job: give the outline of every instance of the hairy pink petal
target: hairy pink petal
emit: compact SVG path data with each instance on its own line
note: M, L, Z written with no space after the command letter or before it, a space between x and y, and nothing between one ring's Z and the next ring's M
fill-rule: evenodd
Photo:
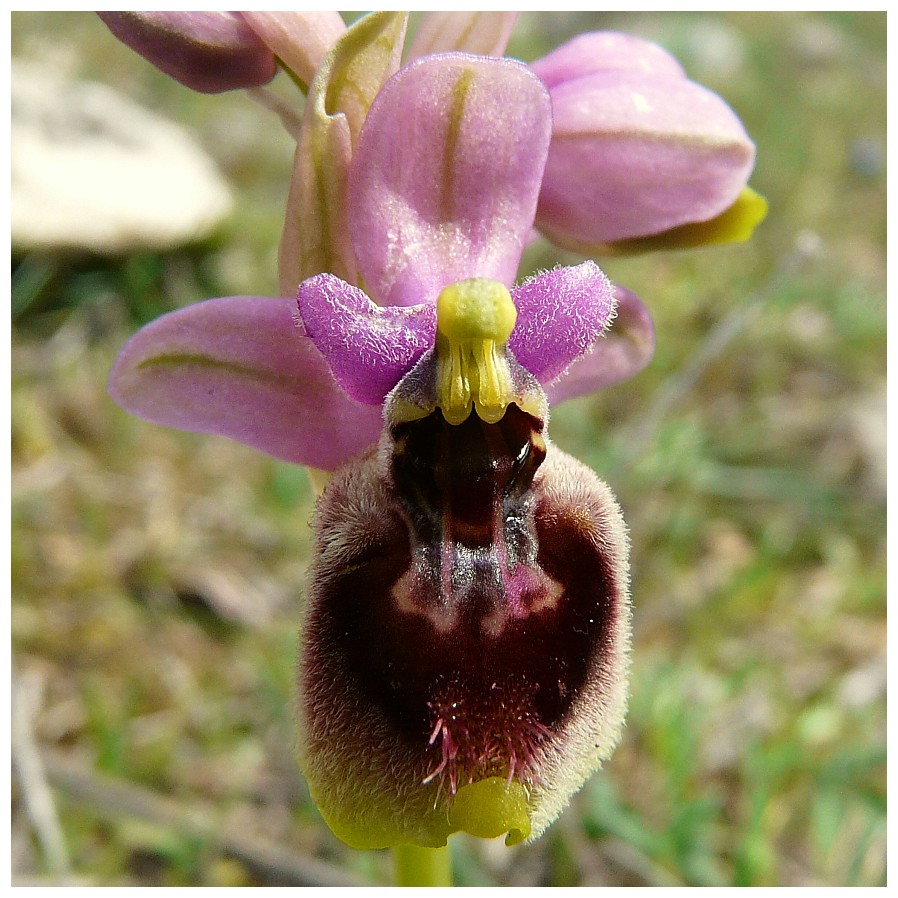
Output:
M551 405L575 397L589 394L632 377L648 364L654 351L654 327L648 310L638 297L624 288L615 285L614 290L617 301L617 315L607 333L598 339L587 353L573 363L563 376L544 388Z
M259 86L271 81L277 71L274 55L237 12L165 12L100 12L99 16L116 37L165 73L194 90L209 93Z
M344 394L334 380L323 357L295 323L293 300L255 297L230 297L206 301L161 317L135 334L118 356L110 376L109 389L112 398L127 411L153 422L190 431L224 435L287 461L330 470L376 441L382 426L380 410L354 402Z
M511 292L518 314L518 320L508 345L518 361L543 383L554 381L578 358L588 351L604 331L613 317L615 300L611 283L595 263L588 261L578 266L564 267L540 274L527 280Z
M360 136L349 175L348 200L356 258L366 291L380 305L412 305L433 301L445 285L471 277L490 277L511 285L531 226L551 128L551 109L545 89L529 69L518 62L458 54L426 56L405 67L386 83L373 104Z
M306 332L326 359L340 387L355 400L370 405L381 406L385 397L434 342L436 323L435 307L429 304L412 307L379 307L361 291L331 275L324 274L305 281L300 288L298 298L299 313Z

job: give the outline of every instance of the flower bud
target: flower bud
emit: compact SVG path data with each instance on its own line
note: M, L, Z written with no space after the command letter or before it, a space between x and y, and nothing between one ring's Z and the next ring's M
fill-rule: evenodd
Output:
M315 518L316 549L304 606L299 669L299 761L321 813L337 836L356 848L380 848L402 843L438 848L456 830L488 838L508 833L507 844L537 838L617 744L625 708L630 624L626 528L609 488L579 462L554 447L544 434L547 406L541 387L504 347L505 315L477 315L477 338L500 343L491 363L503 369L498 381L505 413L481 415L483 383L473 352L460 375L471 386L470 413L458 423L449 423L440 403L455 404L439 354L456 351L453 340L468 340L472 327L457 320L439 324L443 337L396 386L385 406L385 429L378 447L338 469L319 502ZM452 316L463 315L473 283L451 294Z
M579 36L531 66L550 91L553 110L553 132L535 223L554 243L589 253L611 242L657 234L685 224L708 221L733 206L746 184L754 163L754 146L736 115L716 94L688 80L677 62L657 45L632 36L608 32L596 32Z
M238 13L234 12L102 12L98 14L115 36L162 71L186 86L200 92L215 93L241 88L258 87L272 80L277 70L274 55Z

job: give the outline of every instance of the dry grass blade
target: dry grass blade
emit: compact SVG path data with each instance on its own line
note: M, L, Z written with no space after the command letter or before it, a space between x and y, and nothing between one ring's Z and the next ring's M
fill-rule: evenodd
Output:
M43 763L34 740L32 729L32 720L39 704L42 687L38 673L31 673L19 677L13 686L13 705L11 727L12 755L28 813L45 858L48 870L53 878L66 879L70 871L70 859Z
M132 817L175 832L187 838L215 844L222 854L238 860L268 882L286 886L311 886L342 887L367 885L358 879L320 860L300 856L286 847L242 833L222 831L214 814L196 807L187 808L135 785L90 771L57 753L47 754L45 761L48 777L53 786L70 800L86 807L92 812L107 819Z

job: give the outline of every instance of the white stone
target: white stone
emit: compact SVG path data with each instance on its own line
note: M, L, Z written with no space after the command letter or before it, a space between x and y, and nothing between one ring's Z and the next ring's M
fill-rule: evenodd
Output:
M102 253L119 253L141 248L164 249L207 237L233 209L231 192L207 155L181 128L139 107L110 88L93 82L57 81L38 70L18 64L13 66L11 140L11 232L14 249L80 248Z

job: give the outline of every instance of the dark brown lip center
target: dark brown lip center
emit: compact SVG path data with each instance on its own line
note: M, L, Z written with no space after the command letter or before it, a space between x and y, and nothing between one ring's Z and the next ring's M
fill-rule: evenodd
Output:
M541 436L542 424L512 404L498 424L486 424L474 413L460 425L449 425L438 410L423 420L396 425L393 429L394 445L392 473L398 497L410 521L414 539L423 544L448 540L471 548L494 546L501 536L494 531L504 523L496 517L497 510L512 516L519 515L529 493L535 472L545 457L545 444Z
M552 507L533 479L547 452L536 420L512 405L501 422L489 426L473 416L461 425L447 425L440 413L393 427L396 450L391 463L395 505L378 523L378 544L337 576L326 590L324 630L329 634L327 651L342 657L343 668L359 692L383 711L402 738L429 749L434 771L452 751L451 776L515 775L528 779L528 758L563 718L585 681L591 658L602 646L610 621L613 574L606 560L569 509Z

